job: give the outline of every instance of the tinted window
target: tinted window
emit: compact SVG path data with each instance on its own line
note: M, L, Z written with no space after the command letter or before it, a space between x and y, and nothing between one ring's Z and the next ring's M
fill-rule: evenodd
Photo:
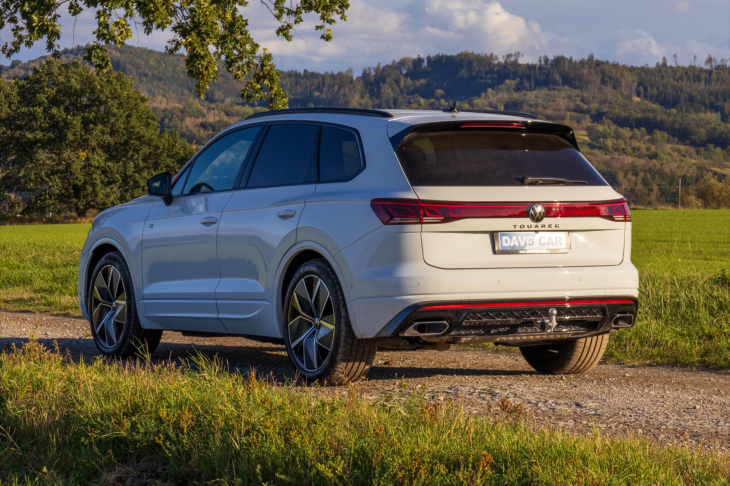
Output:
M226 190L232 189L244 159L254 140L259 130L259 126L232 132L219 139L207 148L196 159L185 186L185 194Z
M355 133L349 130L325 126L323 126L321 131L319 159L320 160L319 173L319 180L322 182L330 182L348 180L360 170L362 165L360 151Z
M519 132L485 131L449 131L425 133L416 133L406 137L397 151L398 158L411 184L417 186L511 186L520 185L522 176L559 178L586 181L587 185L602 186L608 184L590 164L570 143L555 135Z
M295 184L314 181L313 173L315 169L314 158L317 138L319 127L315 125L304 125L284 124L271 126L262 145L251 173L248 183L248 187L262 187Z
M186 178L190 168L190 166L188 166L183 173L180 174L180 177L178 177L173 185L171 192L172 196L180 196L182 193Z

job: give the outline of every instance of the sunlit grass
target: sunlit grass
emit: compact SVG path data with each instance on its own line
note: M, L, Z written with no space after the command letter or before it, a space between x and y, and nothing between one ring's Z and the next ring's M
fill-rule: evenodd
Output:
M36 225L0 226L0 307L4 310L22 310L50 312L64 314L79 315L76 285L79 258L90 224L60 224L56 225Z
M70 362L32 342L22 350L0 353L0 480L4 483L85 484L478 484L639 485L726 484L730 469L727 456L680 447L663 447L638 438L605 439L596 431L592 437L579 438L557 431L536 431L517 407L507 407L501 416L475 418L457 405L426 400L422 394L406 392L377 403L364 402L356 392L344 399L327 399L224 370L219 364L199 357L193 370L168 364L114 363L99 359L90 364Z

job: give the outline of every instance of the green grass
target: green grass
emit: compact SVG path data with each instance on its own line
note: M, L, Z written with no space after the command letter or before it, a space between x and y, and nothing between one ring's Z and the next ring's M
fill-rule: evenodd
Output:
M689 210L685 211L665 210L633 210L632 215L632 260L641 273L653 274L670 274L679 275L698 272L708 275L712 275L721 270L730 271L730 210Z
M669 210L635 210L633 214L633 261L639 270L641 292L639 318L636 327L613 334L606 357L610 360L633 363L703 365L725 368L730 367L730 210L677 211ZM0 308L7 310L30 310L78 315L76 295L76 278L78 257L89 226L85 224L34 226L0 226Z
M597 433L583 439L560 432L535 431L517 407L505 406L501 417L475 418L456 405L430 402L421 395L407 392L375 404L360 399L355 393L344 399L328 399L232 373L215 363L199 357L194 370L167 364L117 363L97 359L91 364L69 362L33 341L21 351L13 350L0 353L0 481L4 484L372 484L474 484L639 485L726 484L730 474L729 457L680 447L663 447L639 438L605 439Z
M612 335L606 355L607 360L634 363L699 365L723 368L730 367L730 210L675 211L671 210L638 210L632 212L632 260L640 272L640 297L639 316L635 327Z
M0 309L7 310L40 311L64 314L79 315L76 285L79 259L82 247L91 224L60 224L58 225L36 225L0 226Z

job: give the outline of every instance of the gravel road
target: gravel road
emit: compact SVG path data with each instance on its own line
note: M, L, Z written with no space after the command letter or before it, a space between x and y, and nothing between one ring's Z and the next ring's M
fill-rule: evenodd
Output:
M380 351L368 379L352 387L366 399L376 400L393 393L400 393L404 385L412 389L421 386L434 400L453 399L475 414L497 414L508 404L522 407L536 426L562 429L581 434L589 434L596 426L604 436L639 434L662 443L682 443L703 448L730 451L730 372L669 367L634 367L602 363L589 374L578 376L544 376L533 372L515 351L486 349L474 346L456 346L447 351ZM244 371L254 368L259 372L283 380L293 377L284 346L259 343L241 338L193 338L167 331L155 356L162 358L181 358L196 350L208 356L218 355L232 366ZM51 344L56 341L62 351L69 351L74 357L97 355L87 322L81 319L40 314L0 312L0 350L13 343L20 345L34 334L42 343ZM312 392L333 395L348 393L347 387L321 389L311 388Z

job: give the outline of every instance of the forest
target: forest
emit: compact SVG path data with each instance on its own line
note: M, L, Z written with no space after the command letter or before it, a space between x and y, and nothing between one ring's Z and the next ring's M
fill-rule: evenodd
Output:
M709 57L685 67L662 58L655 66L630 66L589 58L543 57L533 63L524 62L520 53L502 55L465 52L457 54L406 58L364 69L359 75L350 70L341 72L283 71L280 84L289 95L289 106L339 106L372 108L445 109L455 101L460 109L501 109L527 111L547 120L569 124L576 130L583 153L634 207L722 207L730 197L730 105L730 70L728 60ZM114 69L131 79L135 88L147 97L162 130L173 129L195 146L203 143L217 131L265 107L246 104L240 98L241 85L221 67L220 76L201 100L194 93L194 81L185 75L184 58L138 47L108 47ZM9 66L0 66L0 78L26 78L44 59L28 62L14 62ZM62 51L61 60L82 59L83 47ZM679 191L680 179L683 187L681 202ZM714 200L704 200L717 192Z

